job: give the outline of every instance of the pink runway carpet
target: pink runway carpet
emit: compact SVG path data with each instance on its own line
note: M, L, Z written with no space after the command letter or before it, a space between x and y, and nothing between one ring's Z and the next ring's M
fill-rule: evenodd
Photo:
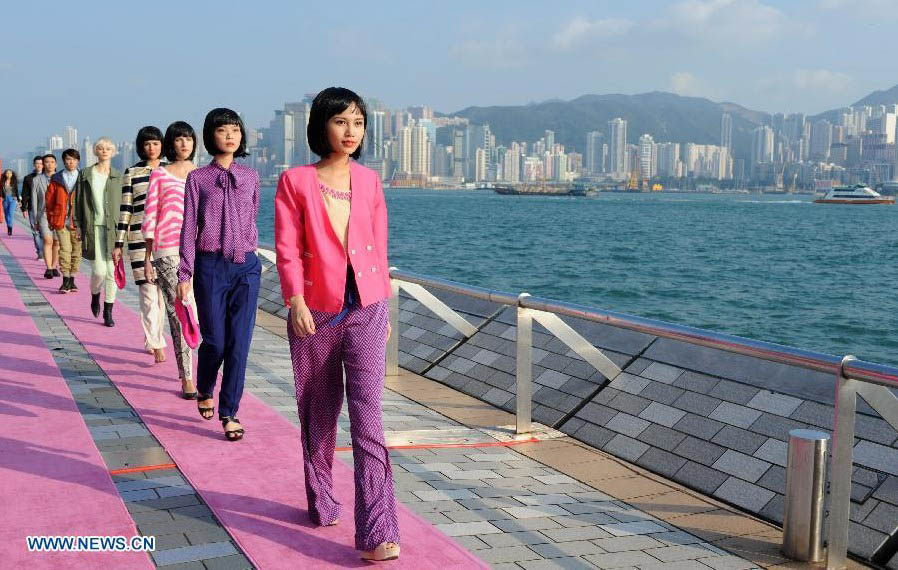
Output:
M0 568L154 568L147 553L73 552L28 552L25 536L137 536L137 529L117 491L67 386L4 266L0 263L0 360L0 497Z
M117 387L254 564L260 568L300 568L363 567L372 564L362 561L354 547L353 503L354 499L352 468L337 460L334 465L335 494L344 506L344 516L339 526L316 528L307 519L298 428L246 390L238 415L248 433L242 442L226 442L219 421L204 421L196 410L196 403L178 398L180 384L170 346L167 350L167 362L152 366L152 357L143 350L143 334L137 313L116 302L114 328L107 328L89 312L90 295L85 277L79 277L80 293L58 294L60 279L44 280L42 267L33 257L32 237L20 234L11 238L1 237L66 324ZM402 505L398 505L403 553L398 561L380 564L385 567L425 569L486 568L485 564Z

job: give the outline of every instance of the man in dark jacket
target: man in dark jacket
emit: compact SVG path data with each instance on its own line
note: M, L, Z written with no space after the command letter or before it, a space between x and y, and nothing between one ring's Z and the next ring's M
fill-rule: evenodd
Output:
M43 172L43 166L42 157L38 156L33 159L33 172L25 176L23 180L21 196L21 208L24 216L30 223L38 260L43 258L43 241L40 235L39 229L35 224L31 202L33 178Z

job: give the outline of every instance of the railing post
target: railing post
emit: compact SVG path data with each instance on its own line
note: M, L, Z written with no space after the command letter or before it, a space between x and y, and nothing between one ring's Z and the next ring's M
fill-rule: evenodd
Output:
M844 377L844 366L846 362L857 359L849 354L843 358L835 383L835 405L833 435L833 446L830 491L829 526L826 568L832 570L845 568L847 564L848 540L848 533L850 510L851 482L855 428L855 421L857 381Z
M399 364L398 360L399 354L399 286L397 280L390 278L392 294L389 301L389 320L392 330L390 337L387 342L386 351L386 376L399 376ZM390 271L396 268L391 267Z
M529 433L531 429L532 397L532 327L533 319L531 311L520 306L520 299L530 295L522 292L519 296L519 303L517 307L516 349L516 433L520 434Z

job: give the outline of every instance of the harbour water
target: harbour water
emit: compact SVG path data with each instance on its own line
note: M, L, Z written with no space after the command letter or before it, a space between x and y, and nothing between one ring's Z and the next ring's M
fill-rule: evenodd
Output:
M809 196L775 195L647 194L603 194L597 197L501 196L485 191L440 191L400 189L386 191L390 220L390 263L405 270L511 292L524 291L546 297L840 355L850 353L869 360L898 365L898 302L895 298L898 260L898 208L891 206L849 206L812 204ZM273 242L273 188L264 188L259 222L261 242Z

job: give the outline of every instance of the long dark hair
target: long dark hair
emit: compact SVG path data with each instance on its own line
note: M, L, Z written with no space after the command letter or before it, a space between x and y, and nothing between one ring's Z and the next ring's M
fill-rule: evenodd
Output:
M11 169L6 169L2 175L2 179L0 179L0 187L6 187L7 172L11 174L11 181L10 181L12 188L16 189L18 187L17 176L15 172Z

